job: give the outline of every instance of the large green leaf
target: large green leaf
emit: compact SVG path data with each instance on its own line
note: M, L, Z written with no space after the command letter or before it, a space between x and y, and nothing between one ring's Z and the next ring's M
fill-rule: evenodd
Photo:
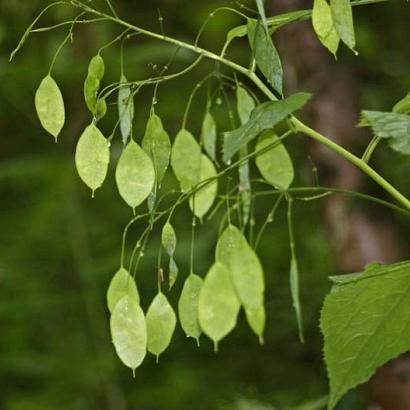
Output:
M265 129L272 128L289 115L304 106L309 99L311 95L307 93L297 93L278 101L271 101L261 104L254 109L248 122L237 129L224 133L223 158L225 162L229 162L234 154L238 152L243 147Z
M389 139L389 143L392 149L403 154L410 155L410 115L394 112L364 111L362 111L361 120L359 124L361 126L370 126L377 137Z
M312 15L312 22L314 30L322 44L332 52L335 56L337 51L339 43L339 36L334 26L333 19L330 7L327 0L314 0Z
M269 33L260 22L249 18L247 26L248 26L248 33L249 43L252 49L256 63L262 73L275 90L282 95L282 83L283 71L280 57L274 45Z
M350 389L368 380L377 368L393 358L410 349L410 260L397 264L384 266L375 264L369 265L362 274L353 276L348 280L335 286L326 298L321 316L321 328L324 335L324 352L330 383L329 409L333 409L344 394Z
M393 108L393 112L405 114L410 114L410 91L406 96L396 103Z
M340 38L350 49L354 50L355 44L355 36L353 20L352 7L350 0L330 0L330 6L335 28L337 33Z

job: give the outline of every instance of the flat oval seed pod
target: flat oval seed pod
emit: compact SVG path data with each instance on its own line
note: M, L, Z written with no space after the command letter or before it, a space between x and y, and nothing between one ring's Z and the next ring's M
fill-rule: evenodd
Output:
M213 161L216 161L216 150L217 130L215 121L208 107L206 111L202 126L201 133L201 139L203 143L204 150Z
M178 310L181 326L187 337L191 337L195 339L199 342L199 338L202 332L198 320L198 308L199 294L203 284L203 279L197 275L193 274L190 274L185 281L181 295L178 304Z
M92 122L84 131L77 144L75 156L76 167L80 177L84 182L93 192L102 185L106 177L110 157L109 146L108 142L96 126Z
M65 122L65 110L63 98L60 90L54 79L48 74L41 82L39 87L36 92L35 97L35 106L40 121L44 129L53 136L56 140Z
M147 333L148 337L147 346L149 352L157 356L157 361L160 354L168 347L175 329L176 323L176 316L172 307L164 294L160 292L156 296L149 307L146 318L147 324Z
M149 195L153 188L155 180L155 173L151 159L147 155L139 145L133 141L130 141L125 148L119 160L116 170L116 181L119 192L122 197L127 204L134 209L144 201Z
M100 81L103 79L105 71L105 64L103 59L100 54L98 54L92 58L89 64L88 69L88 74L89 76L93 76L99 80Z
M201 165L201 150L199 145L191 133L184 129L183 129L177 134L172 148L171 159L171 166L178 181L180 182L181 190L185 192L198 183L200 177Z
M152 113L148 121L144 137L142 142L142 146L144 150L151 158L153 162L156 173L157 182L160 184L169 165L171 150L171 143L167 132L164 130L162 122L159 116L154 113Z
M279 145L275 146L262 154L256 157L256 164L261 174L267 181L278 189L285 190L289 188L294 178L294 170L292 161L286 149L282 143L279 143ZM261 134L256 146L256 151L263 149L278 141L277 135L273 131L269 130Z
M216 260L221 262L227 266L230 273L235 290L242 305L246 308L253 309L257 309L263 304L265 287L263 271L257 255L248 243L246 239L240 230L231 224L224 232L218 242L216 252Z
M172 226L168 221L164 226L162 230L161 241L162 239L162 244L166 251L169 256L171 256L174 254L176 247L177 240L174 228Z
M255 309L245 308L246 317L249 324L254 333L258 336L260 344L264 344L263 335L265 327L266 319L265 307L262 304L260 307Z
M227 268L223 264L216 262L210 269L206 276L202 287L200 291L198 305L198 316L200 326L204 333L214 341L216 351L218 342L228 334L235 326L240 308L240 304L232 283L230 274Z
M255 107L255 101L243 86L238 86L236 90L237 102L237 110L240 121L242 125L248 122L250 118L251 113Z
M112 279L109 286L107 293L107 306L111 314L116 305L124 296L128 296L132 299L139 303L140 299L136 284L134 279L125 268L120 268L115 274Z
M133 118L134 118L134 104L133 97L131 94L131 90L129 85L126 85L128 79L122 74L120 81L121 84L125 84L119 88L118 95L118 109L119 115L120 129L124 146L127 143L130 136Z
M97 94L100 86L100 82L96 77L92 75L88 75L84 83L84 98L87 106L91 113L94 114L96 110L97 98Z
M207 183L204 187L200 189L190 198L189 203L191 209L198 218L202 218L209 210L213 204L215 200L217 193L218 186L216 177L212 181ZM198 182L201 182L217 176L217 173L214 165L206 155L202 154L201 161L201 167L200 178Z
M138 303L132 298L125 296L117 303L112 313L110 321L111 336L117 353L120 359L123 363L134 371L141 364L145 357L147 344L147 329L144 314Z

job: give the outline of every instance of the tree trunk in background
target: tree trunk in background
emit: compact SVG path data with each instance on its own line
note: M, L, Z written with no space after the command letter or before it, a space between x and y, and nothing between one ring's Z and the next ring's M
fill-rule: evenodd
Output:
M304 114L308 124L353 152L360 152L364 146L356 142L366 140L356 126L359 112L354 78L350 68L335 60L331 54L319 43L309 22L290 24L281 30L274 36L284 63L285 79L285 89L287 94L297 91L310 91L315 95ZM394 225L385 210L383 215L377 215L377 220L351 207L351 199L341 195L334 195L322 201L323 211L328 230L335 252L340 272L353 272L362 270L365 265L370 262L391 263L400 259L400 246ZM410 410L410 358L404 356L391 362L379 369L369 384L371 395L369 410ZM307 150L314 163L323 173L323 179L319 178L321 185L359 191L367 180L355 167L321 144L307 140ZM312 1L301 0L290 2L286 0L278 0L270 3L269 15L285 12L296 9L311 7Z

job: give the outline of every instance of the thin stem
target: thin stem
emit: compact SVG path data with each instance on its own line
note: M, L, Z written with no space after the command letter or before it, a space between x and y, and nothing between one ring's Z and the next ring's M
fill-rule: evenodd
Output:
M372 156L375 149L381 140L381 138L377 136L374 136L366 148L366 149L362 157L362 161L366 162L367 164L370 160Z
M110 0L106 0L106 2L108 5L110 9L113 14L114 17L118 18L118 15L115 10L113 6L112 5Z

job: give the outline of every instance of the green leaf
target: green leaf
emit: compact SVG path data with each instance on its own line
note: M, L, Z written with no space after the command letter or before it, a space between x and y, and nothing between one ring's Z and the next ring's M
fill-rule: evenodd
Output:
M181 295L178 304L178 310L181 326L187 336L195 339L198 341L202 332L198 320L198 312L199 294L203 284L202 278L197 275L191 273L185 280Z
M231 276L227 268L221 262L216 262L210 269L206 276L199 295L198 310L198 315L200 326L204 333L214 341L216 351L218 342L228 334L235 327L240 308L240 304L231 280Z
M247 35L247 26L245 25L242 25L235 27L228 31L226 39L226 42L231 42L234 38L238 38L243 37Z
M179 271L178 267L173 257L170 257L169 262L169 289L171 289L175 283L177 279Z
M44 129L54 137L56 141L59 134L64 125L65 119L65 111L63 98L60 90L54 79L48 74L41 82L35 94L35 105L38 117Z
M157 356L157 361L160 354L168 347L175 329L176 323L176 316L171 305L169 303L165 295L161 292L156 295L147 312L146 320L147 324L147 333L148 337L147 346L149 352Z
M95 190L101 187L106 177L110 157L109 144L108 142L96 126L92 122L85 130L81 136L77 144L75 156L76 167L79 175L85 184L92 190L94 195Z
M375 135L381 138L387 138L392 149L403 154L410 155L410 117L409 115L393 112L362 111L361 120L358 126L370 126Z
M141 364L145 357L147 345L147 331L144 313L135 299L125 295L116 305L112 313L110 321L111 335L114 346L119 357L124 364L134 370Z
M330 383L329 409L333 409L346 392L350 389L368 380L377 368L410 349L410 328L408 324L410 317L410 260L398 264L382 266L372 265L357 280L334 286L333 290L326 298L321 315L321 329L324 335L324 352Z
M264 344L263 336L266 320L266 314L264 305L262 305L255 309L245 308L246 317L249 324L254 333L258 336L260 344Z
M309 93L297 93L278 101L271 101L263 103L256 107L252 112L249 121L237 129L224 133L223 158L225 162L229 162L234 154L236 153L265 129L272 128L292 113L304 106L311 96Z
M239 85L236 89L237 105L237 110L241 125L245 124L250 120L251 114L255 107L255 101L251 95L247 91L243 86Z
M131 140L124 149L117 166L115 176L118 189L121 196L128 205L135 210L135 208L143 202L149 195L153 188L155 180L155 171L151 159L137 143Z
M164 130L162 122L159 116L152 112L148 121L144 137L142 142L142 146L144 150L151 158L153 162L158 184L160 184L169 165L171 150L171 145L169 137L166 131Z
M129 298L135 300L138 304L140 299L137 287L134 279L125 268L120 268L115 274L112 279L109 286L107 293L107 305L110 312L112 313L117 303L125 296L129 296Z
M169 256L173 256L176 248L177 240L174 228L172 226L168 221L164 226L162 230L162 234L161 238L162 240L162 244L166 251Z
M294 170L292 161L284 145L280 141L276 134L272 130L267 130L260 135L255 150L259 151L273 145L272 148L261 154L256 156L256 164L264 179L277 188L281 190L285 190L289 188L294 178ZM278 145L274 145L272 144L278 143Z
M405 114L410 114L410 93L408 93L405 97L398 102L397 102L393 108L393 112Z
M355 43L355 36L353 20L352 8L350 0L330 0L331 13L333 18L334 26L339 37L348 47L354 51Z
M248 243L242 232L235 226L229 225L222 234L218 241L216 249L216 261L225 265L229 270L235 290L242 305L248 309L257 309L263 306L265 285L263 271L257 255Z
M212 160L216 162L216 148L217 130L215 121L208 107L206 111L202 125L201 134L201 139L205 151Z
M120 129L122 138L123 144L126 145L129 139L131 133L132 123L134 116L134 102L130 87L127 83L127 79L123 74L120 79L120 83L121 85L118 91L118 108Z
M256 63L262 73L275 90L282 95L282 84L283 70L279 55L269 34L259 22L249 19L247 23L249 43L252 49Z
M192 135L191 133L184 129L183 129L177 134L172 148L171 157L171 165L177 179L180 183L181 189L184 193L197 184L200 178L201 166L201 149L198 143Z
M332 14L330 7L327 0L314 0L312 15L312 21L313 27L317 36L320 41L332 54L336 55L339 43L339 37L336 30L334 26Z
M207 182L204 186L194 193L191 197L189 201L190 208L194 213L197 217L201 219L209 210L213 204L216 198L218 186L216 175L217 175L215 167L211 161L206 155L202 154L201 161L201 169L199 183L213 178L212 182Z

